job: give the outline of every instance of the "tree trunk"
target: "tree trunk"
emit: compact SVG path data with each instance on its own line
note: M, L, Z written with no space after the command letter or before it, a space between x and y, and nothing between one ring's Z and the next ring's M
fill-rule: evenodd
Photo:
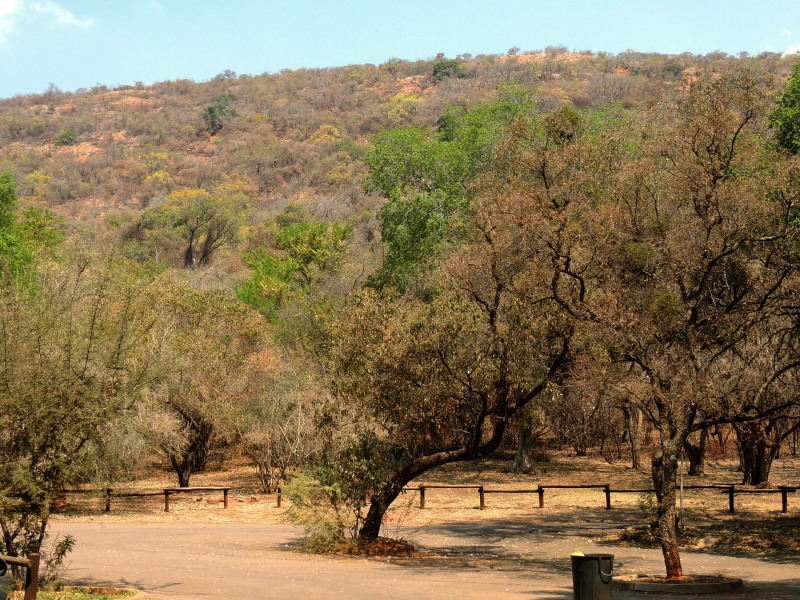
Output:
M775 444L770 442L769 435L760 423L756 422L734 427L739 444L743 475L742 483L746 485L768 485L771 468L781 442Z
M622 407L625 423L626 435L629 444L632 468L638 470L642 468L641 449L641 436L640 432L642 421L642 414L640 410L629 402L625 402Z
M388 484L377 494L370 499L370 507L364 522L359 531L359 537L366 539L377 539L380 534L381 525L386 512L392 503L397 497L403 488L413 477L401 484L394 481Z
M684 448L689 459L689 467L688 474L694 476L701 476L705 475L704 469L707 446L708 434L708 428L703 428L700 432L700 436L698 444L694 445L688 438L684 444Z
M193 472L201 472L205 470L208 460L211 444L211 440L214 430L214 426L204 418L200 418L192 423L192 431L191 442L188 451L191 460Z
M442 452L435 455L430 455L408 460L398 467L391 479L383 486L379 492L370 498L370 507L363 524L359 530L359 537L366 539L375 539L379 537L382 523L386 512L392 503L407 484L417 477L433 468L446 464L490 456L497 448L502 440L507 427L507 421L503 420L494 424L494 430L489 440L481 444L481 436L476 437L474 443L458 450Z
M677 536L676 490L675 479L678 469L678 459L676 454L672 452L664 452L662 447L662 454L652 458L652 475L657 501L657 531L665 563L667 579L683 579L683 574Z
M526 410L520 416L518 423L518 441L516 453L510 471L516 473L533 473L534 470L531 458L532 424Z
M715 425L712 434L716 439L719 446L720 451L723 455L727 455L727 446L728 434L724 433L722 425Z
M189 481L192 471L191 460L188 460L185 456L180 462L175 455L170 455L170 461L178 477L179 483L179 487L189 487Z

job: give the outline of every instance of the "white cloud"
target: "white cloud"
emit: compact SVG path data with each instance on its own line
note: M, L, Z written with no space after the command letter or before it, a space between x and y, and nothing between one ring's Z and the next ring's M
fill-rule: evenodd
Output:
M31 3L31 9L37 13L49 15L53 17L60 23L69 26L76 27L82 29L90 29L96 25L95 21L91 18L83 19L78 18L73 13L54 2L49 1L39 1Z
M800 52L800 44L796 44L787 48L783 54L784 56L796 54L796 53Z
M791 37L792 35L792 34L791 30L785 27L782 30L783 35L787 37Z
M14 31L15 23L15 17L21 8L21 4L20 0L0 0L0 44L5 42L7 35Z

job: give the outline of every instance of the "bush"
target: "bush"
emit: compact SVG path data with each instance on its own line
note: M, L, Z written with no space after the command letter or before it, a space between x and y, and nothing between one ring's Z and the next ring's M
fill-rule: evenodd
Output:
M72 128L67 128L69 129L62 130L55 141L55 145L59 147L63 146L74 145L78 143L78 135L76 130Z
M393 463L389 447L373 434L366 434L354 440L335 456L331 456L315 465L300 472L290 481L285 490L291 505L286 512L286 517L289 522L303 527L308 538L307 545L312 550L325 552L340 549L353 543L363 523L370 497L379 489Z
M459 77L463 76L460 63L455 60L443 60L435 63L433 67L433 77L439 80L452 76Z

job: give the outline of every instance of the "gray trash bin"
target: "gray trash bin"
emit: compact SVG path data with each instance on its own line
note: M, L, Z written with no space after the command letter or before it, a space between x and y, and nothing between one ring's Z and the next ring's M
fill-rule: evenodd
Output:
M584 555L571 555L573 580L574 600L612 600L612 589L611 582L613 574L613 564L614 554L588 554Z

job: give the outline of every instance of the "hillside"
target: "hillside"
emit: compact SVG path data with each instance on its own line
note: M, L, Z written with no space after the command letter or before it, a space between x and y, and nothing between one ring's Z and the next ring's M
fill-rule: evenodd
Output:
M187 188L213 189L225 182L235 182L256 209L252 216L256 222L290 204L301 205L318 216L339 220L378 206L381 200L365 197L360 182L366 170L359 159L372 136L383 129L414 124L433 126L447 104L468 106L495 98L498 86L516 84L532 89L539 109L545 112L569 103L579 107L619 102L629 107L647 106L698 75L719 72L736 63L772 75L779 87L798 59L773 53L735 58L722 53L673 56L628 52L617 55L568 53L561 47L540 52L501 56L472 56L411 62L396 59L380 65L360 65L321 70L302 70L252 76L225 72L204 83L181 80L107 89L104 85L67 94L54 88L43 94L20 96L0 101L0 171L11 170L18 181L21 204L46 206L69 221L92 221L115 213L141 210L172 191Z

